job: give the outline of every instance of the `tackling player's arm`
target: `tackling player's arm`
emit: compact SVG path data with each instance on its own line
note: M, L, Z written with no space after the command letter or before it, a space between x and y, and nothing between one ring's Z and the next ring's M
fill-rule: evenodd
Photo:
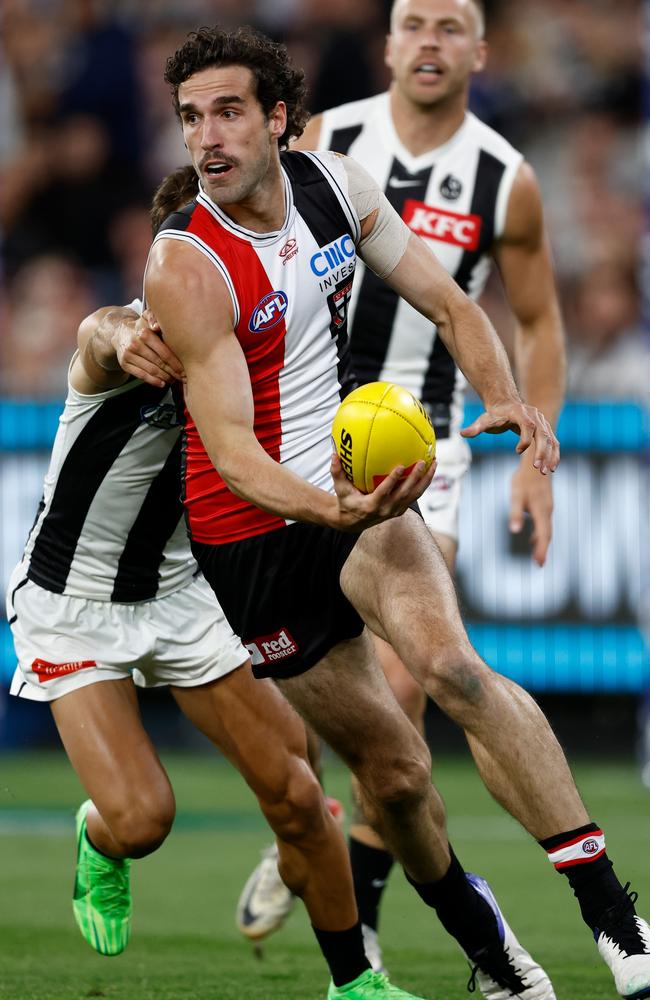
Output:
M254 399L246 360L234 330L233 304L222 277L201 253L179 241L164 239L153 245L145 279L147 300L159 321L166 341L182 363L186 374L185 399L210 460L233 493L270 512L286 518L326 525L342 530L359 531L402 512L428 487L433 475L433 465L427 472L421 462L406 479L401 480L402 467L395 470L372 494L363 495L350 484L343 473L337 455L331 460L336 497L310 484L271 458L258 442L254 432Z
M183 369L178 360L160 338L159 327L152 313L148 309L141 315L130 307L109 306L99 309L84 319L79 327L77 336L78 352L71 367L70 382L78 392L89 395L119 387L133 376L160 388L184 377Z
M471 438L482 432L500 433L509 429L516 430L520 438L516 450L521 453L533 444L533 466L543 473L555 470L559 461L559 444L545 416L534 407L523 403L516 388L505 350L484 312L466 296L422 241L409 231L370 176L352 160L345 158L350 196L357 209L362 226L359 250L364 261L401 296L435 324L450 353L483 401L485 412L461 433Z
M552 425L556 426L564 395L566 370L564 335L553 275L549 246L545 231L539 187L533 169L524 162L517 173L510 195L504 233L492 251L502 277L508 300L517 321L515 336L515 368L518 382L525 400L545 413ZM540 565L544 564L551 539L553 502L551 484L539 478L527 456L523 455L512 481L510 527L515 532L522 530L525 511L531 515L533 527L531 541L533 558Z

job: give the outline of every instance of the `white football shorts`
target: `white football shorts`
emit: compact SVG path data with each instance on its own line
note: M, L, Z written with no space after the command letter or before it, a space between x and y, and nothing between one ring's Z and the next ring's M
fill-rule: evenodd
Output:
M418 503L424 522L434 535L442 534L458 542L460 502L462 481L471 464L471 450L467 441L457 434L451 437L437 441L436 450L438 464L436 473L431 484L425 493L419 498Z
M14 572L8 588L7 615L11 625L18 663L9 693L27 699L48 702L89 684L132 676L135 684L141 687L179 686L192 687L220 678L245 663L249 654L231 629L211 589L201 574L180 590L160 598L131 605L83 599L52 593L29 581L18 587L24 577L24 567L18 566Z

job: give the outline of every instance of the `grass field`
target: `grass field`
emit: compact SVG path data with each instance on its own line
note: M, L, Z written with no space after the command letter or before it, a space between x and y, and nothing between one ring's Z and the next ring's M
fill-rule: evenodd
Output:
M133 865L134 921L132 940L125 954L112 960L99 957L82 940L73 921L70 901L73 873L73 815L82 793L62 753L0 757L0 997L7 1000L74 1000L103 997L116 1000L324 1000L328 978L303 910L298 907L281 933L268 940L263 961L256 961L234 926L234 906L241 888L268 836L249 792L228 766L212 757L171 755L164 758L177 793L178 817L170 838L156 854ZM436 764L435 773L449 810L451 839L465 867L484 873L491 880L512 925L552 976L559 1000L597 1000L616 997L612 982L579 915L564 879L554 874L543 854L488 797L467 760L444 760ZM454 1000L466 997L467 966L454 945L395 869L386 896L382 932L386 959L394 981L430 1000ZM632 765L585 764L576 768L577 779L596 820L605 826L620 876L640 892L642 910L650 912L650 804ZM345 773L334 763L327 770L328 790L348 802Z

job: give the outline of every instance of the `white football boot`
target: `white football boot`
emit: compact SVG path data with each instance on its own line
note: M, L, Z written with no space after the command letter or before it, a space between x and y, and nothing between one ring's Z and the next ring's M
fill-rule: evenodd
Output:
M508 924L486 880L476 874L466 873L468 881L490 906L496 919L498 932L498 945L489 945L473 954L466 954L473 971L467 989L473 993L478 986L485 1000L510 1000L515 997L524 1000L556 1000L554 989L545 971L520 944Z
M278 846L274 844L262 852L262 859L248 879L238 901L236 912L236 923L241 933L252 941L259 941L276 931L281 927L293 908L296 898L283 882L278 869Z
M602 916L598 927L594 932L599 952L613 974L617 991L626 1000L639 1000L650 997L650 927L647 922L636 914L634 906L637 898L636 892L628 893L630 883L626 883L620 902L607 910Z

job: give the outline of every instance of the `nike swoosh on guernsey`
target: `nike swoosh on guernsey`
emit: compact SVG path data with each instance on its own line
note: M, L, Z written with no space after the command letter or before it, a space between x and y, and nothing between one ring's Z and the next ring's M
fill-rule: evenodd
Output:
M400 188L398 187L414 186L419 184L421 182L417 179L410 180L408 179L402 179L391 176L388 182L389 186Z

